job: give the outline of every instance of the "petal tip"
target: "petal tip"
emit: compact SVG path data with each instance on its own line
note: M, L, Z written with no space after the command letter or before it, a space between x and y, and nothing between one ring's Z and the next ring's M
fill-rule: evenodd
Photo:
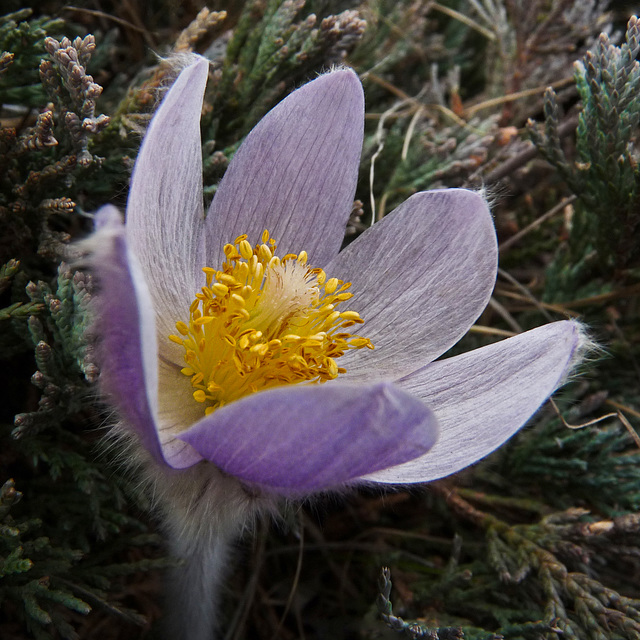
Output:
M308 90L321 93L328 92L335 96L343 95L348 100L351 108L361 108L364 112L364 91L358 74L352 69L348 67L337 67L320 76L303 87L308 87Z
M323 79L328 82L342 83L346 86L356 87L359 89L363 89L357 72L352 68L345 66L336 66L321 75L317 79Z
M208 74L209 61L202 56L191 53L183 53L171 57L168 61L175 74L175 81L184 74L186 76L201 76L197 79L202 81Z
M94 230L97 231L112 229L117 229L123 225L123 220L121 212L113 205L108 204L99 208L94 215Z
M571 342L571 346L566 370L558 386L562 385L572 378L579 366L586 361L596 359L604 354L604 349L591 337L588 327L578 320L573 319L571 320L561 321L557 323L567 337L566 339Z

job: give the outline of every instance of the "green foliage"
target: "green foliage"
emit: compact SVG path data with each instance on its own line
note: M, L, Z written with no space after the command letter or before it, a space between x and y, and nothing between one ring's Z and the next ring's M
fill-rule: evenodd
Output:
M27 290L33 304L46 311L41 317L33 315L29 318L28 327L31 339L35 348L35 361L38 368L31 378L32 384L43 391L36 411L18 414L15 419L16 429L12 436L20 438L61 419L69 413L79 411L85 402L87 383L95 382L99 370L91 361L91 354L86 338L90 322L88 304L91 293L91 283L89 277L80 272L71 272L66 264L62 263L59 268L57 288L54 293L46 282L29 283Z
M30 20L28 19L32 14L32 9L23 9L11 14L0 16L0 103L11 103L22 106L41 107L46 101L46 95L43 87L39 80L38 66L44 51L44 41L46 37L60 33L63 27L63 21L44 16Z
M0 221L5 232L0 243L0 261L5 262L17 256L27 257L30 263L34 262L33 253L45 260L56 259L69 238L68 234L60 229L62 220L68 222L77 208L71 197L78 193L80 180L92 174L97 164L96 159L88 150L89 139L108 124L107 116L95 116L95 99L102 90L84 70L95 44L92 36L71 42L65 38L60 42L44 34L40 25L36 30L39 34L38 46L44 44L52 59L38 60L39 73L44 89L54 102L53 106L43 107L46 100L42 99L42 109L35 119L23 118L22 123L27 125L18 130L15 126L4 126L0 131ZM37 25L49 24L38 18Z
M3 579L0 591L0 604L7 606L8 602L22 609L36 638L50 637L43 630L48 627L54 627L64 639L77 637L69 624L57 614L57 604L82 614L86 614L92 609L87 603L76 597L54 577L52 585L51 577L65 574L83 556L80 551L72 549L52 549L48 538L36 535L43 527L40 519L16 519L11 514L12 508L22 499L22 494L16 490L12 480L7 480L0 490L0 546L1 552L0 575ZM56 589L56 583L62 587Z
M546 503L558 509L568 509L573 505L580 504L613 518L640 510L640 452L624 426L616 420L611 424L596 425L575 430L566 429L558 420L550 420L540 428L518 439L502 469L504 477L525 487L535 483L538 492L545 495ZM572 418L569 410L567 417Z
M362 40L349 58L353 65L359 68L365 79L371 74L382 78L401 73L409 82L410 91L420 92L421 84L429 64L438 61L446 60L456 48L446 49L444 45L444 36L434 18L423 4L405 1L376 0L368 3L363 9L362 17L367 21L367 27ZM372 104L389 97L384 90L371 82L367 88L366 99ZM452 30L461 25L451 24Z
M365 139L364 161L361 167L361 185L368 184L373 164L373 193L377 201L377 216L380 218L415 192L441 187L468 186L469 178L486 159L497 134L496 118L475 119L466 124L451 121L451 115L447 114L442 119L450 121L445 124L428 115L430 109L424 108L416 101L408 99L399 103L397 108L412 112L412 117L399 117L388 129L384 129L385 113L381 116L377 130ZM361 190L361 198L366 201L366 192Z
M619 47L612 44L604 33L600 36L594 51L590 51L575 66L576 87L582 101L578 122L575 160L570 160L565 153L558 131L560 111L555 92L549 88L545 95L545 131L539 131L531 122L529 128L533 141L547 159L561 174L570 188L580 199L573 222L567 251L560 254L550 268L548 294L550 299L562 299L593 278L634 267L639 264L640 250L635 239L640 223L640 173L637 148L640 119L640 105L636 99L640 83L640 64L636 59L640 50L638 21L633 17L628 24L624 43Z
M387 568L383 568L378 583L380 592L376 601L376 605L379 611L381 616L389 628L413 640L420 638L427 638L431 640L457 640L464 637L470 637L460 628L440 628L436 631L430 630L426 628L418 623L407 623L401 618L394 615L392 604L389 598L391 593L392 583L390 577L390 570ZM488 640L495 638L494 634L489 634L485 639Z

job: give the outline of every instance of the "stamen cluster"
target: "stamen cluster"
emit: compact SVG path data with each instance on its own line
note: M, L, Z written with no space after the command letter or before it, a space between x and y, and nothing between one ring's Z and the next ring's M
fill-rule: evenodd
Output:
M265 229L260 243L252 248L245 234L224 246L225 260L220 271L205 266L206 284L191 303L189 322L176 322L177 334L168 338L185 349L183 374L191 378L194 400L206 405L205 414L256 391L289 384L326 382L345 372L335 361L349 349L374 348L368 339L343 330L365 322L356 311L338 311L337 307L354 295L346 290L352 285L336 278L328 278L322 269L308 267L306 252L286 255L281 259L275 255L276 243Z

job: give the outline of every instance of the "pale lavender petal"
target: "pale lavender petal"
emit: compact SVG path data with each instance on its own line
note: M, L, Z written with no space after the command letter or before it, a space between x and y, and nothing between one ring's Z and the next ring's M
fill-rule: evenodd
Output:
M214 263L220 262L222 246L244 232L252 244L259 242L262 231L266 228L278 243L278 254L308 252L311 265L321 266L338 253L353 203L363 138L364 116L364 100L362 87L356 74L350 70L344 69L326 74L296 90L267 114L249 134L235 155L220 184L207 217L208 259Z
M158 401L157 345L153 309L147 285L136 259L128 248L120 213L113 206L105 206L96 213L96 233L84 243L90 254L92 272L97 283L97 290L92 299L95 315L95 327L100 339L99 347L100 383L101 389L109 398L125 422L137 435L143 445L158 462L167 462L178 469L189 466L202 459L191 448L176 455L176 445L170 445L163 451L158 436L154 414ZM185 449L184 443L178 442L180 448Z
M175 321L188 319L189 306L202 285L203 249L204 250L200 121L203 97L208 71L208 62L202 58L194 58L194 62L183 70L165 96L150 124L145 136L134 168L127 207L127 238L131 249L137 257L148 285L155 310L161 353L175 361L179 360L178 348L166 338L175 331Z
M405 483L424 482L450 475L486 456L518 431L541 405L565 379L579 360L587 342L580 325L575 322L563 321L549 324L514 337L458 356L433 363L397 382L403 388L421 399L432 408L437 417L441 432L436 445L425 455L402 465L369 475L366 479L384 483Z
M497 267L497 244L492 219L484 199L477 193L460 189L427 191L416 194L350 244L326 267L327 275L352 282L351 291L355 296L345 304L359 313L365 321L358 333L373 341L374 351L352 351L340 358L339 365L348 369L344 379L371 380L372 375L395 378L415 370L442 354L462 337L487 305L495 282Z
M321 490L342 485L362 475L406 461L421 455L432 447L437 437L437 425L430 410L418 400L388 382L365 386L331 384L288 386L254 394L215 411L180 436L206 458L228 473L248 482L280 493L291 494Z

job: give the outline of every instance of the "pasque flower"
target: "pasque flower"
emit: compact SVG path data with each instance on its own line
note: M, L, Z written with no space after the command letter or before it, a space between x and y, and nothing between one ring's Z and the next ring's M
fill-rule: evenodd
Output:
M160 478L173 529L204 557L209 544L244 521L252 500L297 496L358 483L418 483L449 475L484 457L516 432L567 376L586 341L576 322L555 322L478 350L433 362L463 336L488 303L496 277L497 247L492 219L484 199L478 193L460 189L419 192L340 251L354 196L363 139L364 104L362 86L351 69L334 70L299 88L262 119L235 154L206 216L203 211L201 148L199 122L208 68L206 60L194 57L169 90L149 126L134 168L124 225L114 207L105 207L97 213L92 262L101 289L96 299L97 328L102 340L102 389L110 399L155 481ZM194 515L203 500L208 506Z

